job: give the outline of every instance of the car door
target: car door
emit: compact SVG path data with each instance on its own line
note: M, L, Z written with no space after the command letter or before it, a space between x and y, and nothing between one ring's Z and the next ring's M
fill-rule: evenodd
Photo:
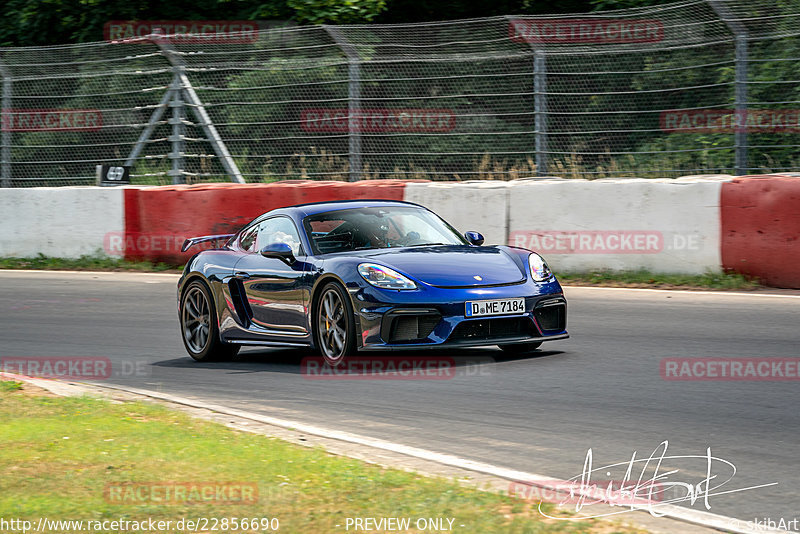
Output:
M257 223L257 229L247 239L243 239L241 244L247 253L238 261L234 268L234 276L240 280L247 300L252 311L252 323L259 329L272 336L297 338L307 336L306 306L309 292L304 286L307 264L302 260L305 256L295 224L289 217L275 216ZM265 246L279 242L289 244L297 260L290 263L278 258L264 257L260 252Z

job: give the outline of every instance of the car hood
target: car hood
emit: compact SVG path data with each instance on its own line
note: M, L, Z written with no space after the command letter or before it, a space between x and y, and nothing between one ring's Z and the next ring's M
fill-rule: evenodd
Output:
M427 284L438 287L474 287L518 283L525 280L526 274L517 262L507 251L494 247L453 246L433 246L414 248L392 249L380 249L361 255L395 269Z

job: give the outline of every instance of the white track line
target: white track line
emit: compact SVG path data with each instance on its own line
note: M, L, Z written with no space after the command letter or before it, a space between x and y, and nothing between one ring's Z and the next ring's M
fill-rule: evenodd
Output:
M60 274L92 276L103 275L113 276L114 275L130 275L173 278L177 280L182 275L175 273L149 272L143 271L105 271L83 270L66 270L22 269L0 269L0 275L5 274L23 273L24 274L39 274L56 275Z
M650 292L672 294L709 295L718 296L757 297L800 299L800 290L797 295L754 292L739 292L719 290L681 290L641 288L612 287L590 286L573 286L565 285L561 286L566 290L574 289L598 291L617 291L640 292Z
M562 285L563 288L568 290L573 289L601 291L648 292L674 294L680 294L749 297L800 299L800 289L797 295L753 292L739 292L719 290L682 290L617 287ZM53 275L61 274L78 275L131 275L131 278L142 277L156 277L171 278L176 280L180 278L181 274L129 271L87 271L53 270L9 269L0 269L0 275L18 273L33 274L33 273Z

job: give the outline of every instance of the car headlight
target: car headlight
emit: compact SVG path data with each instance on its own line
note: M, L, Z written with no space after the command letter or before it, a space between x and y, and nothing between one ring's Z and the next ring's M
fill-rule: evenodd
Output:
M367 282L376 287L387 289L406 290L411 290L417 288L416 284L411 280L390 268L381 265L369 263L363 263L358 266L358 272Z
M547 264L542 257L535 253L530 253L528 260L532 277L535 282L543 282L551 278L553 275Z

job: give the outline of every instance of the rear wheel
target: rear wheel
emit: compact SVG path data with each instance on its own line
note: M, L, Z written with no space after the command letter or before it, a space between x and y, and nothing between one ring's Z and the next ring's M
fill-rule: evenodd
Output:
M505 352L511 354L523 354L527 353L532 352L537 349L542 345L542 342L529 342L527 343L520 343L503 345L499 345L499 348Z
M315 330L317 346L326 363L333 367L341 365L345 358L355 351L355 333L353 313L349 299L343 287L336 282L332 282L322 290L316 308L316 326Z
M181 312L180 317L182 337L186 350L192 358L198 361L208 361L229 359L235 356L239 350L239 346L222 342L219 338L219 330L212 297L208 286L200 280L195 280L188 285L183 294L181 301Z

